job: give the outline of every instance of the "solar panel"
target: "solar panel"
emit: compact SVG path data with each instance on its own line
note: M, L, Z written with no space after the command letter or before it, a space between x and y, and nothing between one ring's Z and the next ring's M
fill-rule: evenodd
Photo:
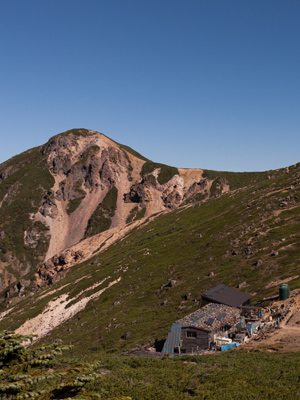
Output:
M208 321L207 319L206 324L212 326L215 320L214 318L208 318Z
M223 315L219 315L215 318L219 321L221 321L223 319Z

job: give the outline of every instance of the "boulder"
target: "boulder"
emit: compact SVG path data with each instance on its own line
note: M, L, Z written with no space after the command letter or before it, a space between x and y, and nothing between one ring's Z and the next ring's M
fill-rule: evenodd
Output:
M246 281L243 282L237 285L237 288L240 289L246 287L248 285Z
M169 282L164 286L167 287L172 287L176 286L177 281L175 280L170 279Z

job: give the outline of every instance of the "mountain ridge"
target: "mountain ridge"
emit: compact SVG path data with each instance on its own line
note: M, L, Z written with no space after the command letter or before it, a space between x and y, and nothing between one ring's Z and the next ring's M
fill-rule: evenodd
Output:
M44 184L28 182L23 185L20 180L14 179L17 186L27 187L33 193L38 185L44 194L40 199L36 196L35 201L41 203L38 208L28 206L32 211L23 226L24 241L23 246L33 249L39 248L39 254L31 260L24 263L11 251L11 258L3 256L11 246L5 245L5 230L1 230L4 242L0 244L2 251L2 262L18 264L22 263L22 268L18 267L16 273L25 276L27 272L41 262L42 247L48 246L44 261L48 260L74 245L89 235L117 227L124 227L127 223L177 206L199 193L209 198L210 179L201 179L203 170L199 169L180 169L152 162L128 147L117 143L99 132L83 129L74 129L54 136L44 145L30 150L15 157L0 165L0 176L1 188L5 187L7 193L0 197L0 208L19 195L19 189L14 190L10 185L9 179L23 173L33 153L43 162ZM111 205L110 216L105 208L98 207L106 199L106 203L115 202ZM219 182L221 190L229 190L225 180ZM116 199L105 198L113 187ZM3 281L8 283L15 279L13 273ZM92 227L94 215L94 225L102 225L101 229ZM23 259L27 257L26 249L22 249ZM21 247L22 228L18 232ZM35 165L29 173L35 175ZM15 239L11 237L11 242Z

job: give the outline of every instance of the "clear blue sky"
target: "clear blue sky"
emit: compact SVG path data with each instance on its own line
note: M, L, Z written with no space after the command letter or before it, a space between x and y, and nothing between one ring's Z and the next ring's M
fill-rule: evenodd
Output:
M0 0L0 51L1 59L0 90L0 162L30 148L44 143L55 134L76 127L82 127L102 132L119 142L130 146L152 160L180 167L203 168L219 170L244 171L266 170L287 166L300 161L300 0L42 0Z

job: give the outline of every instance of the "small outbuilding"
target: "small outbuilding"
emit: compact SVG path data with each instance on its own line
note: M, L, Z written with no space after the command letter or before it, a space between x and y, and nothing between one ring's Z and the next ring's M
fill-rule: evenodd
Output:
M210 303L179 320L173 323L170 331L164 345L162 352L164 353L173 355L177 353L182 354L194 354L205 350L209 350L215 342L217 337L222 336L227 336L229 333L237 331L237 326L241 320L241 310L222 304Z
M202 297L199 303L200 308L210 303L222 304L233 307L239 308L247 306L251 306L251 301L252 295L241 291L237 289L226 286L224 284L220 284L215 287L203 293Z

